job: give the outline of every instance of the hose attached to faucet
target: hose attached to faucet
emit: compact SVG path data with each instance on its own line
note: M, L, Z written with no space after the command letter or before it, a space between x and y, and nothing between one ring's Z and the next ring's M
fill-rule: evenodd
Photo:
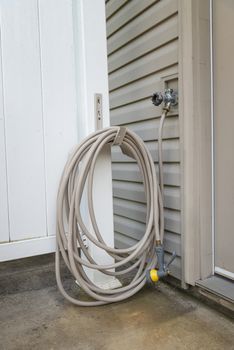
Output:
M68 301L81 306L94 306L121 301L137 293L146 283L147 272L155 267L157 258L155 252L156 245L161 246L163 239L164 225L162 192L163 187L162 166L162 135L163 123L167 112L165 110L160 121L158 144L159 158L159 170L160 188L157 181L155 166L151 156L142 139L131 130L116 126L107 128L93 133L74 149L65 166L60 182L57 200L57 232L56 255L56 277L59 290ZM98 227L93 205L92 195L93 191L93 179L96 160L105 145L119 145L123 153L135 159L139 167L143 181L146 199L146 225L145 232L140 241L133 246L123 249L119 249L108 246L103 239ZM136 273L128 284L116 289L103 289L94 284L86 274L87 268L97 270L109 276L123 276L131 271ZM85 301L77 299L69 295L63 286L60 273L60 261L61 257L79 285L93 301ZM102 249L113 258L114 262L108 265L101 265L96 262L83 242L82 235L86 236L93 244ZM80 208L82 196L87 194L91 230L85 225Z

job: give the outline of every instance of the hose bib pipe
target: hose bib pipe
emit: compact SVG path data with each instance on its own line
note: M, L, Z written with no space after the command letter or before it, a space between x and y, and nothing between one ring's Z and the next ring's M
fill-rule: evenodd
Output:
M151 156L142 139L129 129L114 126L92 133L78 145L70 156L63 171L59 186L57 201L57 218L56 251L56 278L58 287L63 296L69 301L79 306L94 306L121 301L135 294L146 284L148 272L155 268L157 260L155 252L156 246L161 246L163 241L164 222L163 213L163 203L161 191L163 184L162 173L159 169L160 178L160 188L157 182L155 166ZM146 198L146 225L145 232L140 241L128 248L119 249L108 246L103 239L97 224L92 200L94 171L97 158L105 145L119 145L123 153L135 159L141 172ZM85 268L94 269L110 276L123 276L132 271L134 275L130 282L126 285L116 289L103 289L94 284L87 276ZM94 300L90 301L82 301L69 295L63 286L60 273L60 262L61 256L74 278L82 289ZM113 258L114 262L108 265L101 265L96 262L83 242L82 235L86 236L93 244L102 249ZM82 217L80 207L85 188L91 225L91 229L86 226ZM159 168L162 167L161 143L159 141ZM161 141L163 124L165 113L159 132L159 138Z

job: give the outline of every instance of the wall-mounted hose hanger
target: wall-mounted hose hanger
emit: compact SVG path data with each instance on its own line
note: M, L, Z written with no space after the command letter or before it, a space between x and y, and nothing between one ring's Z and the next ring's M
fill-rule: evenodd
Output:
M166 102L163 96L165 104L159 127L159 185L157 181L155 166L151 156L142 139L136 134L128 129L116 126L107 128L93 133L85 139L76 147L66 163L60 182L57 200L57 228L56 263L56 277L59 290L67 300L77 305L86 306L92 306L121 301L137 293L145 284L150 276L151 281L156 281L169 273L168 267L175 257L174 253L170 262L165 265L164 260L163 238L164 232L163 201L162 143L162 130L165 117L170 108L170 102ZM135 159L141 172L146 198L146 225L145 232L140 241L131 247L119 249L108 246L103 239L96 220L93 203L93 180L95 165L99 155L105 145L118 145L123 153ZM132 279L122 286L115 289L103 289L93 283L87 275L87 268L97 270L109 276L122 277L127 274L131 273ZM77 299L68 294L63 285L60 273L60 260L61 256L77 283L93 300L89 301ZM113 259L113 263L106 265L97 263L82 239L84 235L95 245L106 252ZM80 208L81 198L87 194L88 206L91 228L86 226Z

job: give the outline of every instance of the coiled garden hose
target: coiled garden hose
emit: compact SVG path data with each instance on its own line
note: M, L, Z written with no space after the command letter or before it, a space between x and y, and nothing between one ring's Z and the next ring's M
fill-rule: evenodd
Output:
M167 111L164 110L160 124L158 141L159 163L159 173L160 187L157 180L155 166L151 156L142 139L131 130L116 126L107 128L93 133L74 149L65 166L60 182L57 199L57 223L56 258L56 277L59 290L68 301L81 306L94 306L121 301L137 293L146 283L147 272L155 267L157 258L155 252L156 245L162 246L164 227L162 192L159 187L163 188L162 164L162 134L163 124ZM146 227L145 232L140 241L133 246L123 249L114 248L106 245L99 230L95 216L92 197L93 189L93 177L96 160L105 145L119 145L123 153L135 159L139 167L143 181L146 199ZM103 289L94 284L87 276L84 268L92 268L110 276L122 276L132 271L135 275L127 285L114 289ZM61 256L77 283L93 300L89 301L79 300L69 295L63 286L60 273L60 260ZM99 265L90 254L83 241L82 235L86 236L93 244L102 249L112 257L115 262L108 265ZM87 228L82 218L80 206L83 193L87 194L88 207L92 230Z

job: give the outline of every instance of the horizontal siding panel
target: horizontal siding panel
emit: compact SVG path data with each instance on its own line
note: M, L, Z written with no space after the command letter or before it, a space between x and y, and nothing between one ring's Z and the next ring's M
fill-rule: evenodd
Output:
M134 239L138 241L139 240L141 239L145 231L145 224L139 222L123 217L116 215L114 215L114 230Z
M137 164L133 163L113 163L112 166L112 178L115 180L129 181L138 182L142 182L142 179L139 168L138 168ZM163 170L164 172L164 184L167 185L176 186L180 186L180 165L178 164L164 164ZM158 172L157 172L157 176L158 176Z
M114 51L123 46L135 38L148 30L154 26L158 25L160 23L177 12L178 8L177 0L164 0L159 2L156 6L153 6L137 17L131 22L126 26L121 28L113 35L108 39L108 54L110 54Z
M118 216L120 215L115 214L114 217L114 230L134 239L139 240L141 239L145 231L146 226L145 223L140 222L135 220L128 217ZM169 217L165 217L165 228L166 232L167 230L169 231L168 227L170 227L170 220L172 220L169 213ZM170 231L175 237L181 235L177 233L179 232L174 232L170 230Z
M122 27L131 20L142 12L147 7L155 3L160 0L143 0L145 1L139 0L135 0L133 1L128 1L125 6L118 11L115 15L115 16L111 17L108 22L106 27L107 29L107 36L108 38L115 32L120 28Z
M180 212L167 209L164 210L165 225L165 229L171 232L176 233L180 235L181 229L181 219Z
M111 125L124 125L128 123L130 123L142 121L155 118L160 118L161 114L161 110L157 108L151 103L149 103L152 92L151 94L147 99L135 102L115 109L111 111ZM171 112L169 112L168 116L173 116L177 115L177 110L172 108ZM151 92L153 91L152 89Z
M171 253L176 252L176 255L180 257L181 255L181 236L179 235L173 234L175 233L165 231L164 236L164 240L163 244L166 252L167 252Z
M172 139L174 140L169 140L163 141L162 146L162 153L163 161L166 162L179 162L180 160L180 144L178 139ZM115 162L135 162L135 160L134 159L123 154L120 148L121 147L114 146L116 147L112 147L112 161ZM158 143L153 141L148 141L150 142L145 142L145 144L148 149L149 150L153 160L158 163Z
M115 198L114 199L114 213L124 219L128 218L132 220L135 220L144 224L145 224L146 220L146 205L141 203ZM165 225L165 229L171 232L175 233L180 234L181 223L180 216L180 212L167 209L165 209L164 213Z
M115 197L113 201L114 213L117 215L144 223L146 222L146 205L142 203L136 202L132 202L127 200L116 198Z
M121 181L117 180L113 180L113 193L114 197L126 199L133 201L136 201L141 203L145 203L146 201L145 195L144 188L142 183L128 182Z
M177 64L160 72L152 74L152 75L145 77L139 81L135 81L134 83L129 84L111 92L110 93L110 98L111 118L112 120L112 112L116 116L118 112L119 112L121 117L121 111L112 111L115 108L122 106L125 108L125 105L144 99L148 98L149 99L153 92L158 91L162 91L163 87L162 77L163 77L175 74L178 72L178 66ZM139 113L136 109L136 113L140 114L140 110Z
M166 252L171 254L175 251L177 256L180 257L181 255L181 237L177 235L172 234L169 232L165 232L164 243L164 247ZM125 248L130 247L134 245L139 241L135 239L125 235L116 231L115 232L115 246L118 246L118 248Z
M111 91L143 77L153 73L177 63L178 61L178 46L177 39L169 44L160 48L156 50L144 57L144 60L140 58L129 65L125 66L109 75L109 87L110 91Z
M171 265L170 264L169 271L170 275L171 275L181 280L182 276L181 258L182 257L177 256ZM171 254L165 253L165 263L166 263L170 260L171 256Z
M130 0L117 0L119 1L113 0L111 0L107 2L106 7L106 19L108 19L120 8Z
M165 232L164 244L166 260L170 257L173 252L176 252L177 258L181 258L181 245L180 236L177 236L172 234L168 232ZM115 246L118 248L127 248L137 244L138 240L135 239L125 235L119 232L115 231Z
M150 141L157 140L158 138L158 132L160 120L155 118L153 119L142 122L139 122L130 124L126 124L125 126L137 134L145 141ZM163 139L167 139L178 138L179 136L179 121L177 117L167 117L164 124L163 133Z
M108 69L110 73L146 54L175 39L178 37L178 25L177 16L174 16L167 21L168 22L164 22L159 26L155 27L146 33L145 33L130 43L126 46L109 56L108 63Z
M125 199L130 201L134 201L142 203L146 203L144 188L143 189L143 184L139 183L131 182L118 181L114 180L113 183L113 193L114 197L119 198ZM180 210L181 208L180 190L178 187L166 186L164 188L164 198L165 202L164 204L166 208L174 209L176 210Z
M169 186L165 186L164 189L164 206L167 208L175 209L176 210L180 210L181 208L181 201L180 192L180 188L176 187Z
M179 279L181 279L181 270L180 245L180 241L179 239L176 243L169 240L171 239L167 238L167 233L165 233L165 262L169 261L171 257L172 251L176 251L177 255L176 259L173 262L170 266L170 273L175 277ZM120 249L125 248L127 248L136 244L137 240L131 238L120 233L115 231L115 247ZM170 247L173 248L170 252ZM168 253L167 251L166 249L168 249ZM178 251L176 249L177 247Z
M121 249L127 248L135 245L136 243L137 245L138 240L122 234L116 231L115 232L115 247Z

